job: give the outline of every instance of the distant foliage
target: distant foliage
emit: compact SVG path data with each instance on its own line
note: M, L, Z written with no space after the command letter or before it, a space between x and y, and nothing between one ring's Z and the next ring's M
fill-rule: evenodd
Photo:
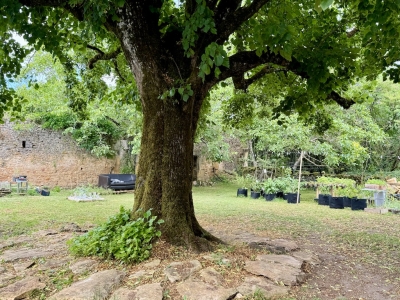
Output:
M135 220L130 220L131 211L121 207L118 214L109 218L107 222L81 236L78 236L68 241L69 249L71 253L77 256L99 256L106 259L116 259L127 263L144 261L149 258L151 252L153 239L161 236L161 232L157 230L156 226L163 223L163 220L156 221L157 217L151 215L150 209L142 215L144 216Z

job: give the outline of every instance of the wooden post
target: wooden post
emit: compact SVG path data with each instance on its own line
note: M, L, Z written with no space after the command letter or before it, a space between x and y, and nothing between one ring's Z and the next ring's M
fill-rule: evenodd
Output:
M303 153L303 151L301 151L300 160L299 176L298 183L297 199L296 203L298 204L299 203L300 193L300 185L302 170Z

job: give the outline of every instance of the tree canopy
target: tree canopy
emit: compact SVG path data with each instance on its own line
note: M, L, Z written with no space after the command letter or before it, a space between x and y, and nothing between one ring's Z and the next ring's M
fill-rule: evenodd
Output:
M21 0L12 2L0 0L2 22L0 26L1 38L0 116L6 109L21 110L19 98L7 83L21 72L23 61L30 51L42 49L51 53L65 66L67 82L66 92L77 111L84 111L88 101L103 93L102 86L94 83L106 72L119 75L114 101L125 99L134 103L140 102L143 113L143 130L138 178L133 211L154 209L155 214L164 219L163 236L172 242L202 248L204 239L214 239L198 223L195 217L191 189L193 144L202 108L212 87L231 78L236 89L245 91L262 78L266 89L276 86L283 99L273 112L290 114L296 111L303 118L334 102L347 109L355 102L343 94L353 82L361 77L374 78L381 73L399 81L399 70L396 63L399 59L398 39L400 31L399 21L400 3L396 0L383 1L367 0L336 1L330 0L289 1L261 0L189 0L176 2L171 0L99 0ZM23 47L14 40L13 33L22 36L30 47ZM80 89L88 90L86 94L75 93Z

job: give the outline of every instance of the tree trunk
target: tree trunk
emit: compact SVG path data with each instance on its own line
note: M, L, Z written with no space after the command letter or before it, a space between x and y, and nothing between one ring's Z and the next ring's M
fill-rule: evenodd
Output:
M206 93L211 87L204 84L198 76L198 68L188 59L184 58L183 49L174 43L170 44L161 41L157 15L148 8L148 2L136 1L135 5L126 5L118 11L120 19L116 28L112 28L121 42L122 49L134 76L141 98L143 114L143 127L138 172L136 182L135 200L133 208L133 217L141 216L145 211L152 209L152 214L165 221L161 226L162 238L175 245L183 245L195 250L208 250L208 240L218 240L201 228L195 216L192 195L193 147L194 136L201 105ZM174 97L161 100L159 96L182 83L190 84L193 94L185 103L177 92Z
M133 213L135 217L152 208L152 214L166 221L161 226L162 237L172 244L185 246L194 250L209 250L210 243L206 240L218 240L201 228L195 216L192 195L193 147L195 128L194 116L199 113L194 110L194 97L187 102L172 99L160 100L157 96L162 92L147 91L143 88L143 97L154 97L146 100L143 106L143 129L139 165L136 184L135 198Z

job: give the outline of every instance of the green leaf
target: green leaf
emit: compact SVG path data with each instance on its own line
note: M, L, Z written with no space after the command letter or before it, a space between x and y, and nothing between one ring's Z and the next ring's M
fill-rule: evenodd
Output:
M325 10L327 9L333 4L333 0L321 0L320 7L323 9L321 10Z
M216 66L220 66L222 65L224 61L224 57L222 55L218 54L215 59L215 64Z

